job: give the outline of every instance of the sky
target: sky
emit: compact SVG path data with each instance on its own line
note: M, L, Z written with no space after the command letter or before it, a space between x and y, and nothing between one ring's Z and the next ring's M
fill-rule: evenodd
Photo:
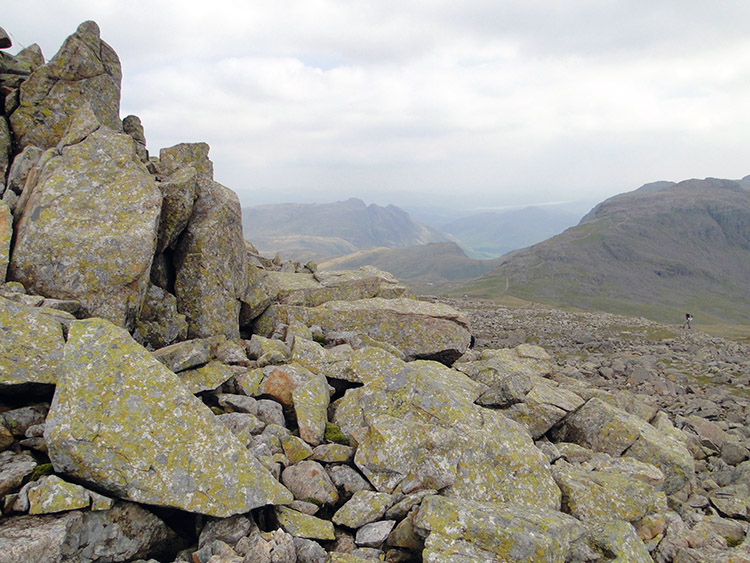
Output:
M142 119L150 152L182 142L208 142L216 180L237 191L243 206L287 202L329 202L357 196L368 203L472 209L584 200L599 201L651 181L711 177L738 179L750 173L750 3L745 0L340 0L128 0L26 0L4 3L0 24L15 42L10 53L37 42L48 60L83 20L97 21L103 39L117 51L123 68L121 115L136 114Z

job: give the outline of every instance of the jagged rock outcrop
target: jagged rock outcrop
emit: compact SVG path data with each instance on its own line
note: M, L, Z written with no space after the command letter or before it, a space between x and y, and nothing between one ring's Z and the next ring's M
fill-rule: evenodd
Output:
M119 117L121 73L120 62L114 50L101 39L98 25L90 20L81 24L73 35L67 38L60 50L47 64L39 67L19 87L18 107L10 115L10 123L15 141L20 148L32 145L45 149L55 147L67 130L72 119L79 108L89 105L100 123L116 131L122 131L122 125Z
M8 277L39 294L60 299L76 299L82 304L85 314L106 318L118 325L132 329L141 307L148 286L149 270L154 253L162 195L145 167L136 156L131 138L99 123L90 106L84 105L74 116L57 149L46 151L37 166L34 185L25 187L31 192L18 221Z
M13 232L12 225L12 216L10 208L4 202L0 201L0 284L5 282L10 256L11 241Z

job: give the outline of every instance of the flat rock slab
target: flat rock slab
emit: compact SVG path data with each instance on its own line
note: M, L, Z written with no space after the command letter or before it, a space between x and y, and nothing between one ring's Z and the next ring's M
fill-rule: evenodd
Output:
M407 359L434 359L450 365L467 350L471 339L467 315L446 305L402 298L396 299L373 298L353 301L330 301L316 307L306 307L286 305L272 305L260 318L256 324L256 332L265 336L270 336L278 324L289 324L296 321L309 326L318 325L326 332L349 331L366 335L376 340L390 344L402 351Z
M236 439L205 405L184 387L177 377L134 341L128 333L101 319L74 322L71 326L64 356L65 377L58 385L45 429L50 458L56 471L90 483L119 497L134 501L223 517L246 512L258 506L291 502L292 496Z

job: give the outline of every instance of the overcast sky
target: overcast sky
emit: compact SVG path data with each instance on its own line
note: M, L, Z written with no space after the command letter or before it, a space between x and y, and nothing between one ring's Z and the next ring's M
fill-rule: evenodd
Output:
M324 202L358 196L369 203L405 205L429 204L471 208L586 199L597 201L652 181L704 177L741 178L750 172L750 1L738 0L261 0L25 0L4 2L0 24L15 41L10 53L37 42L49 60L82 20L92 19L100 25L102 38L118 52L123 68L121 115L137 114L143 121L150 152L181 142L208 141L217 180L237 191L244 206L287 201Z

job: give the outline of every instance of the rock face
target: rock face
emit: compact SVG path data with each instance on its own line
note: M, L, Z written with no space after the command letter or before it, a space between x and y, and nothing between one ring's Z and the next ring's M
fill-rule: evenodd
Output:
M293 498L234 438L199 400L183 389L176 377L132 340L127 333L102 320L74 322L65 349L65 378L58 386L45 429L45 438L49 446L49 454L56 471L93 484L120 498L220 516L246 512L261 505L289 503Z
M467 350L470 342L470 335L467 318L453 309L442 305L423 302L411 299L393 299L373 298L354 301L331 301L316 307L303 307L279 305L271 306L256 324L257 333L267 336L273 333L276 326L294 322L321 327L324 332L352 331L392 345L403 351L407 359L425 358L438 360L450 364Z
M86 314L106 318L121 326L133 328L148 286L150 264L153 258L161 201L160 193L145 167L136 157L131 138L99 124L89 106L84 106L76 115L60 143L61 151L48 150L37 165L34 187L26 187L31 193L16 228L16 237L8 278L21 282L29 289L46 296L80 301Z
M187 317L189 337L203 337L221 333L233 339L239 336L240 298L244 297L247 287L247 256L241 232L241 209L237 195L227 188L212 180L212 165L208 159L208 146L204 143L179 145L168 150L163 150L160 158L164 171L171 174L191 165L198 173L198 193L184 231L177 243L174 261L176 271L175 290L179 311Z
M45 65L37 69L20 87L19 106L9 117L15 140L21 148L32 145L45 149L54 147L64 135L76 110L88 104L100 123L118 131L122 130L119 112L121 69L118 57L111 47L100 39L100 31L96 23L89 21L80 25L75 33L68 37L58 53Z

